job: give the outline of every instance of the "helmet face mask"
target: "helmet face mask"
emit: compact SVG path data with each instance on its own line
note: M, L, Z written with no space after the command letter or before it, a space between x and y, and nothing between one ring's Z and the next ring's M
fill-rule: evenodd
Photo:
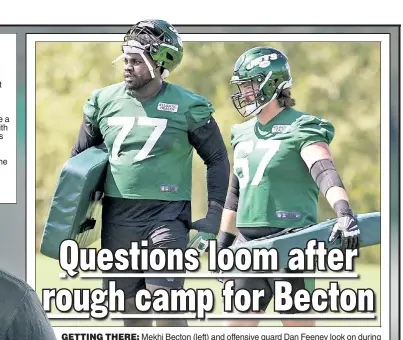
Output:
M112 62L115 63L123 58L125 54L132 53L137 53L142 56L148 67L153 79L154 77L152 68L146 60L145 54L149 55L156 65L163 68L162 78L166 78L181 62L183 55L183 46L181 38L175 28L165 21L161 20L146 20L138 23L129 29L124 38L124 43L122 47L123 54Z
M247 51L240 56L236 62L230 83L238 86L238 92L234 93L231 97L234 106L243 117L259 114L264 107L270 103L273 99L277 98L283 89L292 86L292 79L287 58L283 53L273 48L267 47L257 47Z
M259 101L260 102L264 102L264 96L259 87L260 85L257 79L250 78L239 81L231 82L236 85L238 89L231 97L233 104L240 114L244 117L251 115L260 105Z

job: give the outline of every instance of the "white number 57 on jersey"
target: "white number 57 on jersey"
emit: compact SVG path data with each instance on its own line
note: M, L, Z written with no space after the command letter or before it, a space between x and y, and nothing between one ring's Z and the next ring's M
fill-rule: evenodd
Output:
M240 188L245 188L249 181L251 176L250 171L249 162L247 156L252 153L256 149L265 149L266 151L260 161L250 184L254 186L258 186L263 177L264 172L267 166L272 158L278 151L280 147L281 141L279 140L258 140L255 146L254 141L248 141L242 142L237 145L235 149L234 156L234 171L236 174L236 169L241 169L242 173L242 177L238 176ZM240 153L244 155L244 157L239 157Z

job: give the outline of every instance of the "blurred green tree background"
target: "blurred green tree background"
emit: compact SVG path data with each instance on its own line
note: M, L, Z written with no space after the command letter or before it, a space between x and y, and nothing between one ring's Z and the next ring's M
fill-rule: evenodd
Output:
M167 80L185 87L210 99L216 110L215 116L226 142L232 166L232 153L229 145L231 125L242 122L242 118L232 106L230 96L234 89L229 83L233 66L239 55L248 49L260 45L273 46L285 52L288 56L294 81L292 92L299 110L330 120L335 126L336 134L331 146L336 164L350 197L352 207L356 213L380 211L380 44L371 42L191 42L184 42L185 53L182 63ZM63 164L68 158L82 120L82 106L93 90L122 80L122 66L113 67L111 63L120 53L120 43L110 42L36 42L36 232L38 249L49 207L58 177ZM195 153L193 173L193 219L202 217L206 210L205 166ZM379 264L380 252L378 246L361 250L361 261ZM319 207L319 220L334 217L334 213L322 196Z

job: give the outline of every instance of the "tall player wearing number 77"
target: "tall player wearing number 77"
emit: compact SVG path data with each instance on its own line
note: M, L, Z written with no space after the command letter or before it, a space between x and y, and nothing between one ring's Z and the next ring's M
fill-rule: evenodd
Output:
M231 184L226 201L221 224L221 232L218 238L218 250L231 246L235 238L239 243L271 235L284 233L291 229L317 224L317 211L319 190L336 212L338 218L329 237L329 242L334 242L340 235L342 248L358 248L359 234L356 218L350 208L348 197L333 162L329 146L334 136L334 126L328 121L293 109L295 102L291 95L292 78L287 56L279 50L268 47L256 47L245 52L236 61L231 82L238 86L238 92L232 95L233 104L243 117L253 116L250 120L232 127L231 144L234 150L234 170ZM273 280L267 278L241 278L235 280L234 290L265 290L265 297L261 299L260 312L265 311L274 294ZM293 295L297 290L305 288L304 277L284 279L290 282ZM227 326L256 326L259 322L255 319L247 320L247 315L244 320L227 321ZM314 326L311 320L283 320L284 326ZM293 305L288 313L299 313Z
M189 244L189 228L199 231L190 245L204 252L209 239L215 239L218 233L224 204L229 182L229 162L227 152L219 128L212 115L215 110L206 98L164 80L181 62L183 53L182 41L175 28L164 20L146 20L138 23L127 32L122 49L123 53L118 59L124 60L124 81L94 91L84 106L84 119L80 129L79 136L72 151L72 157L88 148L104 142L110 155L106 176L103 205L101 246L112 251L122 248L130 249L130 243L148 239L149 248L172 248L185 250ZM172 278L167 274L158 278L120 278L116 280L117 289L122 289L126 296L125 313L138 314L134 298L138 291L146 289L152 292L161 288L166 290L183 288L184 278ZM207 166L208 209L206 217L191 223L192 154L195 149ZM152 319L128 318L124 320L124 326L152 326ZM187 326L186 319L157 319L157 326ZM104 279L105 289L108 280Z

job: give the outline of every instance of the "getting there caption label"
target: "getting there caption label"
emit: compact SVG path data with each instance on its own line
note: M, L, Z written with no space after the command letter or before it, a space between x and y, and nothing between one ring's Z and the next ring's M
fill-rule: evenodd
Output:
M0 34L0 49L2 53L0 57L0 204L5 203L16 203L16 35L12 34Z
M387 337L382 337L378 330L366 331L362 329L350 329L347 334L336 329L329 330L328 332L317 330L307 331L289 330L285 331L270 327L257 329L252 333L251 331L243 332L241 328L235 333L230 329L221 331L213 330L199 330L194 328L189 330L171 330L158 332L154 331L147 332L119 333L115 332L95 333L79 332L81 333L68 333L55 329L57 339L62 340L376 340L387 339Z

